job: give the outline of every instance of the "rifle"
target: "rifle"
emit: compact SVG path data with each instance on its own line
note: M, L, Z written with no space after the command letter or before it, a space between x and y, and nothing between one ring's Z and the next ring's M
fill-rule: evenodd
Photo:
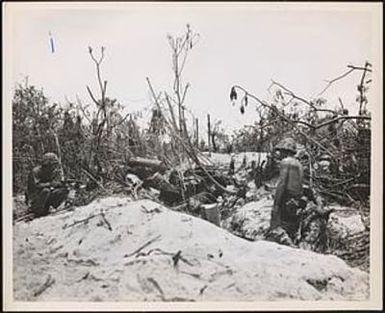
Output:
M57 183L52 183L52 185L48 186L46 186L52 190L53 190L57 188L61 188L66 187L70 189L79 190L86 188L86 183L85 185L82 181L74 179L64 179ZM30 205L29 200L29 196L27 190L24 193L25 198L24 199L25 204L28 206Z
M80 190L86 188L86 184L79 180L73 179L66 179L61 181L60 181L59 185L55 187L50 187L53 189L63 187L61 188L66 187L66 188L76 190ZM31 220L34 218L34 214L30 212L27 212L27 213L21 216L13 222L17 222L25 220ZM51 212L47 215L56 214L59 212L66 211L73 206L71 202L67 200L63 208L60 209L53 212ZM29 193L25 192L25 203L28 207L30 205L29 201L28 194Z
M87 186L82 181L74 179L65 179L61 181L60 180L61 186L65 187L69 187L73 189L83 189Z

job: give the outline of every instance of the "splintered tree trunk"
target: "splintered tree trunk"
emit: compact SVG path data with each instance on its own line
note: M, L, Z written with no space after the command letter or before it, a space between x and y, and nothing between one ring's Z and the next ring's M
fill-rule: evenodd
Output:
M208 135L208 150L210 156L211 154L211 131L210 126L211 128L210 123L210 114L207 114L207 119Z
M63 168L62 161L61 149L59 141L57 134L53 129L52 131L53 135L54 135L56 147L57 147L57 151L58 155L59 163L60 176L61 180L64 180L64 172Z
M195 120L196 122L196 126L195 124L196 128L196 147L200 146L199 145L199 121L197 117Z
M185 124L184 108L181 104L181 109L180 126L180 135L182 140L185 140L187 137L187 130ZM185 149L182 145L181 150L182 160L186 159L185 158Z
M216 137L214 133L211 134L212 144L213 152L217 152L217 147L215 139Z

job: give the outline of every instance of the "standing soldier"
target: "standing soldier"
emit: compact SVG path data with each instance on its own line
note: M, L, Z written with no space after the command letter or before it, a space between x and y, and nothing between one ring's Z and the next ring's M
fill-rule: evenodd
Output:
M27 187L26 200L30 207L30 211L36 216L43 216L49 214L49 207L57 208L65 201L68 195L69 191L60 181L58 164L60 163L55 153L44 153L42 164L32 169L28 177Z
M296 153L296 143L291 137L283 140L276 146L275 150L279 152L280 166L280 170L279 179L276 190L271 218L270 231L268 235L268 238L275 241L295 247L294 242L299 226L299 219L296 211L302 206L302 201L300 201L303 193L303 168L300 162L294 157Z

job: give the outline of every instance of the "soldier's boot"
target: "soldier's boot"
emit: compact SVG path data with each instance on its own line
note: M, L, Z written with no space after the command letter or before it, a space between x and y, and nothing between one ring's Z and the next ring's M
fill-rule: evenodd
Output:
M279 226L273 229L270 229L266 235L266 240L275 242L281 244L286 245L292 247L296 247L292 240L286 231L281 227Z

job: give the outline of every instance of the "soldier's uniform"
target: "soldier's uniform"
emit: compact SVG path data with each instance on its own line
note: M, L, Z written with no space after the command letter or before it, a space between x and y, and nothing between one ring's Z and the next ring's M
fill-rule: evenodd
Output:
M281 150L289 151L291 155L289 155L282 159L280 163L280 175L276 190L271 218L270 235L269 234L270 239L289 245L294 245L294 240L299 227L299 221L297 211L307 204L301 201L303 193L303 168L301 164L294 156L296 149L295 142L291 139L286 139L277 145L276 149Z
M50 207L57 208L67 197L69 192L68 188L62 186L60 179L58 168L57 169L58 160L56 155L52 153L46 153L43 157L43 164L33 168L28 177L26 196L30 211L36 216L42 216L48 214Z

